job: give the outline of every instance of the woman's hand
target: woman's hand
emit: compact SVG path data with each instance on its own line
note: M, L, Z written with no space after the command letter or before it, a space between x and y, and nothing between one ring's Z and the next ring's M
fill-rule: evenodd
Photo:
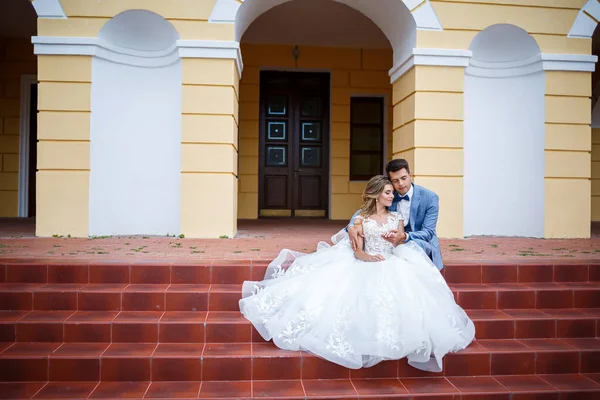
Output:
M376 262L385 261L385 257L384 256L380 254L372 255L365 253L364 254L361 258L363 261L368 262Z

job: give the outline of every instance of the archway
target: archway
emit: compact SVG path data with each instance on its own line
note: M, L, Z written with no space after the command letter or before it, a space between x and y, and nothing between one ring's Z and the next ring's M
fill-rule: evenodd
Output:
M410 8L403 1L395 0L378 0L378 7L372 7L371 3L358 0L332 0L346 5L356 10L371 20L374 24L378 26L388 39L393 49L394 55L393 59L395 64L403 61L411 55L413 50L416 46L416 31L417 27L416 18L411 12ZM261 15L270 9L293 0L272 0L266 1L246 0L236 9L234 5L226 12L222 12L235 21L235 40L239 42L250 25ZM427 20L435 20L438 24L430 29L442 29L428 0L423 7L422 15L427 15ZM431 21L431 26L435 24Z
M0 47L3 51L2 68L0 68L0 80L4 89L0 92L2 107L0 114L0 159L4 160L0 167L0 217L36 217L36 164L37 142L37 63L30 37L37 35L36 14L31 2L23 0L6 0L0 3Z
M592 136L591 163L591 210L592 230L598 230L600 223L600 100L600 63L596 63L596 68L592 75L592 114L591 118ZM592 54L596 56L600 56L600 26L597 26L592 37Z
M501 24L486 28L476 36L470 46L473 56L465 73L464 169L464 236L485 235L544 237L545 115L545 76L542 66L539 46L527 32L513 25Z
M123 12L107 22L98 35L100 43L92 62L90 172L89 235L146 234L166 235L179 233L180 226L181 114L181 63L175 46L179 36L174 27L162 17L149 11L133 10Z
M384 164L391 156L392 87L389 75L398 54L393 48L390 30L387 35L381 26L348 2L312 0L270 2L276 7L267 7L263 2L245 1L236 16L236 40L240 40L245 67L240 86L240 197L238 214L242 219L273 216L349 218L360 204L360 197L366 176L382 173ZM410 12L401 1L384 2L391 7L388 12L407 22L402 27L394 26L395 42L412 54L416 32L415 22ZM357 110L369 109L369 121L359 121ZM282 128L272 136L268 131L269 126ZM272 106L280 108L279 113L272 111ZM412 33L402 31L411 28ZM304 102L310 99L313 105Z

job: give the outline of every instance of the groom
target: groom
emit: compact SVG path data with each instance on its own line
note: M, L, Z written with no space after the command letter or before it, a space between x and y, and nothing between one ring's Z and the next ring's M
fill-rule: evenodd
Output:
M431 259L440 271L443 267L440 245L436 233L436 227L439 210L439 198L435 193L421 186L413 184L408 162L403 159L393 159L386 166L386 172L395 189L393 204L387 209L399 212L403 217L405 225L405 234L393 230L384 238L395 246L411 241L420 246ZM354 227L354 219L359 211L352 216L348 230L353 249L356 249L358 237L363 235L362 228Z

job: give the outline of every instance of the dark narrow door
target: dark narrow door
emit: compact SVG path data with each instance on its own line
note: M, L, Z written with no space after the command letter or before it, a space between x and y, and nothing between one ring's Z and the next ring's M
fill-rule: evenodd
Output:
M259 215L267 216L326 217L328 212L328 197L329 121L329 73L297 73L266 71L261 73L260 126Z
M37 83L30 86L31 93L30 98L29 111L29 159L28 194L28 217L36 217L36 179L37 157L37 97L37 90L38 88Z

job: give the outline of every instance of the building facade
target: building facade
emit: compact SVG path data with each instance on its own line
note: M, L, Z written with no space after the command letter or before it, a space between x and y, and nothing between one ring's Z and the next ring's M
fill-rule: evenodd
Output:
M600 112L593 118L596 101L596 26L600 16L598 0L228 0L11 0L2 4L0 122L0 217L35 217L37 236L67 235L76 236L137 234L215 237L236 235L238 220L275 217L348 219L360 204L360 195L369 176L380 172L389 158L406 158L412 166L415 182L434 190L440 196L439 236L444 237L491 235L559 238L590 237L590 222L600 220Z

